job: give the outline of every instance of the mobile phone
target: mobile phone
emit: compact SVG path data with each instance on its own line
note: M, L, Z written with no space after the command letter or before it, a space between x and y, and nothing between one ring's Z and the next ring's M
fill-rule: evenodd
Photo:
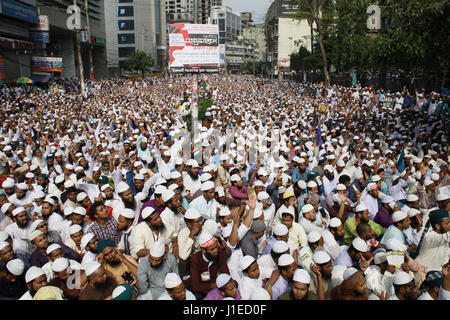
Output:
M125 272L120 276L124 279L123 280L129 283L131 283L135 280L134 279L131 274L132 273L126 272Z
M326 212L324 208L320 208L319 211L322 217L325 218L326 218L327 214L326 216Z

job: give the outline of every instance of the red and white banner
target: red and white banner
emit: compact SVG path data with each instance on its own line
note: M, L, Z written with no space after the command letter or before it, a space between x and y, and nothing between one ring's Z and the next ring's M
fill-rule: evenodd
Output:
M192 69L207 67L205 68L218 67L220 62L219 43L219 34L218 25L208 24L169 24L170 68L194 68Z

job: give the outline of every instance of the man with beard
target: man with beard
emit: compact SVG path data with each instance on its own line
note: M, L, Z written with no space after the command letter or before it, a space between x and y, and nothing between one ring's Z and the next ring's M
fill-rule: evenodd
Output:
M344 244L349 245L353 239L353 238L357 237L356 228L360 222L364 222L368 223L371 227L377 238L384 234L384 228L378 224L372 221L369 217L369 212L367 208L364 203L362 203L358 205L357 204L355 216L347 219L344 224L344 232L345 230L344 239Z
M160 214L165 210L165 205L163 200L162 197L163 192L167 189L166 187L162 185L158 185L155 189L153 194L154 198L144 203L141 209L141 213L139 214L139 218L138 223L141 223L143 220L142 216L142 212L145 208L150 207L152 208Z
M163 192L162 197L165 204L165 210L161 214L161 218L164 224L168 225L172 228L174 232L174 236L177 236L178 234L185 225L184 221L184 217L183 213L180 208L181 206L180 197L176 195L174 191L168 189Z
M65 208L69 206L74 208L77 206L76 202L77 190L75 187L71 186L72 187L67 188L65 192L61 195L61 199L67 198L63 204L64 209ZM65 188L70 183L72 183L71 181L67 181L65 184Z
M185 188L186 196L186 197L190 202L194 199L193 197L196 192L201 188L201 181L198 173L199 169L199 166L197 161L193 159L189 159L191 160L188 160L186 165L187 167L187 171L186 169L187 174L184 175L183 180L183 184Z
M7 263L4 269L0 270L0 273L4 273L0 279L0 300L18 300L27 290L25 282L25 267L23 262L19 259L13 259Z
M364 270L358 270L352 267L350 267L345 271L343 276L344 280L341 284L333 288L331 292L331 300L368 300L367 290L367 286L363 271ZM381 299L385 301L385 298Z
M15 192L15 183L14 179L10 178L6 178L4 182L3 180L2 187L5 193L8 197L13 196Z
M335 276L333 272L334 269L332 264L332 260L330 256L327 252L322 250L319 250L314 253L312 258L314 263L321 275L322 285L324 294L326 300L330 300L331 292L333 285L332 281L335 280ZM311 280L309 290L311 292L318 294L318 275L312 271L310 271Z
M135 247L136 255L140 258L146 256L148 253L148 251L153 243L158 241L166 243L171 252L170 243L172 240L173 231L169 225L164 224L160 216L160 214L151 207L146 207L142 212L142 216L144 221L140 223L136 226L134 231Z
M28 186L24 183L20 183L16 185L15 194L11 195L13 196L8 197L8 201L17 207L21 207L26 208L28 212L29 211L34 207L33 202L33 196L31 192L28 192Z
M403 271L395 271L393 278L393 283L395 294L390 297L389 296L389 300L416 300L418 295L418 291L416 286L414 277L408 273Z
M142 203L140 201L136 201L135 197L132 192L131 188L125 182L121 182L117 185L116 192L119 196L121 201L114 204L113 211L113 218L117 221L120 214L124 209L130 209L134 211L135 215L134 224L137 224L139 214L141 210Z
M301 269L297 269L294 274L293 278L293 282L292 289L287 291L280 296L277 300L325 300L325 296L322 284L322 276L319 267L313 264L311 267L312 272L316 275L318 283L318 295L310 290L311 277L307 270Z
M26 269L30 268L30 263L27 257L23 254L14 250L12 245L10 242L6 241L2 241L1 243L0 241L0 268L5 266L8 262L14 259L21 259L24 264Z
M78 300L82 287L86 286L87 280L84 270L75 269L70 261L65 258L61 257L54 260L51 267L54 277L49 281L48 285L60 288L64 293L64 297L70 300ZM80 287L77 288L74 283L70 283L70 278L73 272L78 272L79 278L75 281L79 281Z
M295 185L298 181L302 180L306 180L308 175L309 175L310 171L307 167L307 166L306 162L304 158L294 157L293 160L296 164L296 166L293 171L292 174L292 181Z
M211 219L215 220L217 212L214 200L215 192L215 184L211 181L207 181L201 184L201 190L203 194L195 199L190 203L190 207L195 209L206 219Z
M200 246L198 243L198 236L201 232L204 218L200 214L197 210L190 208L192 209L188 209L184 215L184 219L186 227L181 230L178 235L177 239L179 251L179 272L181 277L189 275L190 260L193 255L201 250Z
M18 300L33 300L33 298L37 291L42 287L47 286L48 283L46 274L45 273L42 269L43 268L35 267L33 266L26 271L25 276L25 280L28 291L24 293L20 299Z
M120 241L117 246L118 250L126 255L132 256L133 258L138 259L135 251L134 242L134 231L135 225L134 227L133 223L135 216L134 210L129 209L125 209L119 214L118 224L118 228L121 233L121 237Z
M185 288L185 286L179 275L175 273L167 273L164 283L166 290L163 294L161 294L158 300L181 300L179 301L188 300L196 300L196 299L193 293Z
M12 212L15 208L15 206L8 202L7 202L3 204L2 205L0 210L2 214L3 212L4 217L3 218L0 222L0 230L5 230L7 226L13 223L14 222Z
M138 275L137 276L140 293L142 295L148 294L149 290L153 300L156 300L164 293L165 289L164 281L168 273L174 273L178 274L178 264L175 257L171 253L167 252L164 243L156 240L151 246L148 254L139 260L138 271L137 269Z
M87 232L93 233L98 240L102 240L110 238L117 244L120 240L121 235L117 225L117 221L113 217L109 216L107 209L102 202L96 202L90 207L89 211L90 215L94 217L95 221L91 224Z
M338 175L335 174L335 170L334 169L331 165L326 165L325 168L324 172L323 181L325 197L334 190L335 190L339 180L338 179Z
M53 206L55 205L55 201L49 196L46 196L42 205L41 216L44 222L47 222L49 231L53 231L60 232L62 221L63 223L63 218L58 214L54 212L53 211Z
M136 260L132 257L128 255L121 253L117 248L113 240L109 239L98 241L98 257L95 259L101 263L106 272L111 273L117 283L119 283L124 280L128 282L128 284L132 285L136 285L137 277L137 269L138 265Z
M94 235L95 234L89 233L85 233L81 240L81 246L85 251L85 253L81 262L82 268L85 269L87 265L91 262L94 262L98 254L97 245L98 247L98 241Z
M86 275L88 279L88 283L86 287L80 292L79 300L110 300L112 297L112 293L118 284L110 273L106 272L105 270L99 262L94 261L90 263L86 266Z
M36 175L37 179L37 185L42 187L42 191L47 193L48 192L48 188L49 182L47 174L39 173ZM30 169L31 171L31 168Z
M27 213L25 208L21 207L16 207L12 212L14 223L8 225L4 230L10 235L12 239L28 239L29 234L32 232L31 227L32 229L32 224Z
M198 300L203 299L208 293L212 289L216 287L216 279L219 273L230 273L227 264L227 257L223 249L218 244L217 240L210 234L206 232L202 232L199 237L198 242L203 249L192 256L190 265L191 283L191 289Z

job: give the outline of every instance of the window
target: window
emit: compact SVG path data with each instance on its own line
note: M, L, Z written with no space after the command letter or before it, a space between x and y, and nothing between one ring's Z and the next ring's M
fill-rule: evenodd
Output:
M119 57L126 57L135 52L135 47L119 47Z
M226 20L222 19L217 20L219 21L219 30L221 31L225 31L225 21Z
M134 20L119 20L118 22L118 26L119 30L134 30Z
M133 6L119 6L117 9L117 16L120 17L129 17L134 15Z
M125 34L118 34L118 43L121 44L134 44L135 42L135 34L133 33L129 33Z

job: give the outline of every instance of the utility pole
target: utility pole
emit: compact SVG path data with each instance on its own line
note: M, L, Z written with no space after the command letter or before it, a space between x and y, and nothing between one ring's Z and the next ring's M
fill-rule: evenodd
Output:
M92 50L91 37L90 28L89 15L88 6L88 2L89 1L85 0L85 8L87 27L88 36L89 54L89 59L90 75L90 79L93 80L94 80L93 60L92 55Z
M80 28L75 28L76 40L77 53L79 70L80 74L80 83L83 96L85 93L84 73L83 70L82 58L80 48L79 29ZM73 0L73 6L76 7L77 7L76 0ZM77 10L79 11L79 7Z

